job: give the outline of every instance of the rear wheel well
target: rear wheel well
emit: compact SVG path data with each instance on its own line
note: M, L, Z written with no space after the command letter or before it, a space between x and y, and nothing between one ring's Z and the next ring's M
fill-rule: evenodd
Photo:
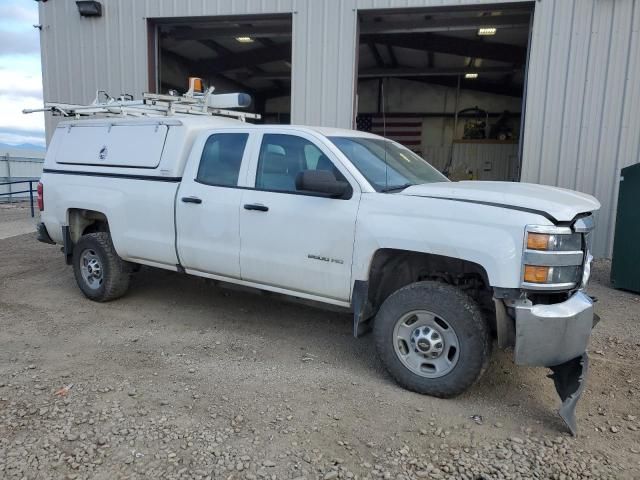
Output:
M84 235L89 233L104 232L109 232L109 225L106 215L98 211L83 209L70 209L68 212L68 221L71 239L74 244Z
M358 317L356 323L368 320L374 316L387 297L399 289L415 282L428 280L440 282L458 287L476 301L481 309L486 315L492 330L495 328L493 294L486 271L480 264L456 258L426 253L392 249L380 249L375 253L370 265L366 297L361 300L364 304L361 308L354 308Z

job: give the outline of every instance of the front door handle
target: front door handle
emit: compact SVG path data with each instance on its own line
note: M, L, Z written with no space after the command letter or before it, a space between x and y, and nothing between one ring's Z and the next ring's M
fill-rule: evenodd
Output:
M190 197L182 197L182 202L186 203L201 204L202 202L202 200L200 198L192 196L188 196Z
M270 209L266 206L261 204L244 204L244 209L248 210L252 210L266 212Z

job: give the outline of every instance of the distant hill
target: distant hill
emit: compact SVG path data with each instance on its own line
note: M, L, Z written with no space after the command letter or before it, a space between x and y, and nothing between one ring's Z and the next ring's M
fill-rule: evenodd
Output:
M0 143L0 151L15 150L44 151L46 150L44 146L33 144L28 143L24 143L16 145L12 145L3 143Z

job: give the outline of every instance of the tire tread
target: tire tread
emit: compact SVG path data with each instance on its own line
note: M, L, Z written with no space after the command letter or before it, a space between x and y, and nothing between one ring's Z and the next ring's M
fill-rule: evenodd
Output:
M127 291L129 286L131 269L130 264L122 259L116 252L109 232L94 232L82 236L74 248L73 263L75 277L79 286L87 298L100 302L107 302L122 297ZM101 250L101 253L104 258L104 273L103 288L96 290L92 290L85 288L79 266L79 256L84 249L93 247Z
M419 393L442 398L449 398L460 394L470 388L484 373L488 368L491 350L491 340L488 326L476 302L465 293L453 286L431 281L423 281L410 284L398 290L389 296L382 305L374 321L374 332L376 348L385 367L394 380L406 389ZM478 361L470 364L458 364L452 372L442 377L430 379L414 374L400 362L389 339L393 334L393 328L405 305L413 305L417 307L419 302L423 303L422 309L436 310L440 307L462 309L469 317L467 321L474 327L472 342L476 345ZM434 305L428 303L437 300Z

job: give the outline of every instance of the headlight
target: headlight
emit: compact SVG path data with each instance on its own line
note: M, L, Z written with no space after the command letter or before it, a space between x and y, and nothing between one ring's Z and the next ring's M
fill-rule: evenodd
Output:
M527 249L549 251L580 251L582 248L582 237L580 233L562 234L553 234L543 233L527 232Z
M524 274L524 281L529 283L542 284L574 284L580 279L580 268L577 266L543 266L525 265Z
M583 266L585 259L582 234L573 232L569 227L539 226L526 226L523 259L522 282L522 288L540 290L564 290L573 288L582 283Z

